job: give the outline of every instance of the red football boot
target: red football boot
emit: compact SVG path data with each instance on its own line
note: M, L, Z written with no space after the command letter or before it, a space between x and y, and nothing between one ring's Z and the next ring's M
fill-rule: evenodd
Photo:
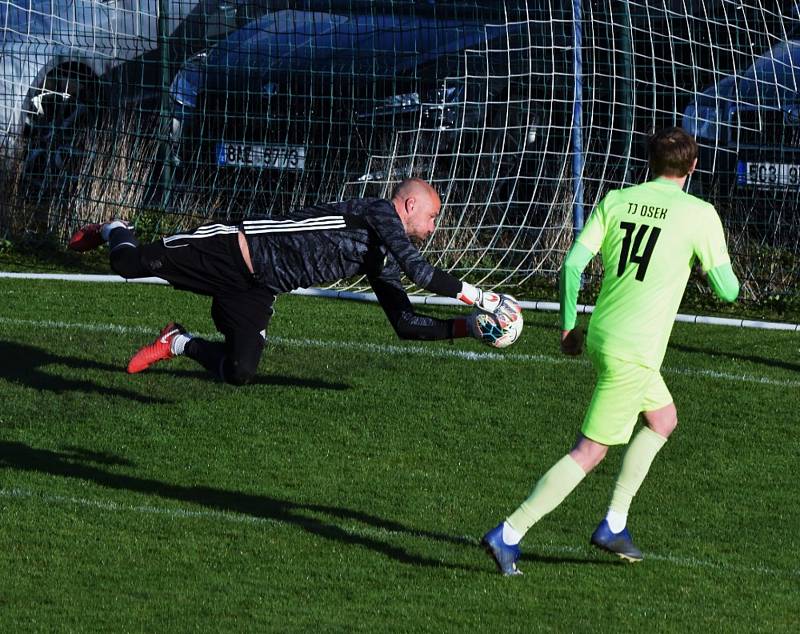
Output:
M101 234L103 223L92 223L84 226L75 232L68 243L68 249L78 252L86 252L97 248L102 245L104 241Z
M181 325L171 322L162 329L158 338L152 343L143 347L135 353L128 363L127 370L128 373L137 373L141 372L157 362L169 359L175 356L171 350L171 346L172 340L178 335L187 332Z

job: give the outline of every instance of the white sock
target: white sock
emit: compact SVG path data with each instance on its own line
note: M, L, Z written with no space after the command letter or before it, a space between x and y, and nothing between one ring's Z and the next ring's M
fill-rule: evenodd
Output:
M605 520L608 522L610 530L614 533L619 533L625 528L627 519L627 514L623 514L619 512L609 509Z
M176 356L184 354L185 345L193 338L189 333L176 335L172 340L170 346L170 350L172 354Z
M109 238L110 232L115 229L120 227L124 228L128 225L123 221L118 219L104 224L101 228L101 236L103 240L107 242Z
M510 526L508 522L504 520L503 525L503 529L502 538L504 543L508 545L517 545L521 541L522 537L520 533Z

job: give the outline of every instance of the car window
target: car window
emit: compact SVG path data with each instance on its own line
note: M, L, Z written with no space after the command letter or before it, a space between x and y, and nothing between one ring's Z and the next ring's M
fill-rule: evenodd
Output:
M786 97L786 93L797 93L800 89L800 41L792 41L779 44L758 59L744 74L738 83L738 90L739 98L748 101L773 98L777 96Z

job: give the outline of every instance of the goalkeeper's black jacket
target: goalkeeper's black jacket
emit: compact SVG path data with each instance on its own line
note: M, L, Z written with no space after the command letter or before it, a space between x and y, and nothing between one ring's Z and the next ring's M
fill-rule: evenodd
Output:
M410 240L392 203L386 199L364 198L307 207L286 216L244 220L240 226L246 237L257 283L275 294L337 281L359 275L366 275L379 301L399 337L410 339L445 339L453 336L453 320L440 320L415 313L400 280L401 270L416 285L439 295L456 297L462 288L460 280L428 263Z

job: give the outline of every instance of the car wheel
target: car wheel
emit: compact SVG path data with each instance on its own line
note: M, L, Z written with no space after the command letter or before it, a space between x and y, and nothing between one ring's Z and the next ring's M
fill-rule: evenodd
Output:
M98 90L96 82L86 74L70 69L57 69L47 77L43 86L31 100L30 111L25 122L23 135L25 139L24 173L26 181L36 189L40 196L52 194L54 189L76 179L80 169L80 164L86 150L85 134L96 122L98 111Z

